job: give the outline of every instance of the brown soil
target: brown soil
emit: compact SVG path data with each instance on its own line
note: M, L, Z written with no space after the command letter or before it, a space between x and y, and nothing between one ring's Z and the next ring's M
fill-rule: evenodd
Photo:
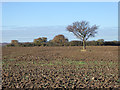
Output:
M120 83L120 79L118 79L118 47L116 46L95 46L87 47L87 51L81 51L82 47L78 47L74 46L76 47L11 47L3 48L2 52L3 56L2 61L2 88L45 88L49 87L54 88L120 88L119 81Z

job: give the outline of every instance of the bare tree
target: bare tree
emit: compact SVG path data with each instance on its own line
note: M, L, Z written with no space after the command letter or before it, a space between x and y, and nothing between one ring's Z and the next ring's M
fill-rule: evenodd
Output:
M78 39L82 40L83 44L83 49L86 49L86 44L85 44L89 37L94 37L97 32L96 30L98 29L98 26L94 25L90 27L88 22L84 21L80 21L82 22L74 22L73 25L69 25L67 28L68 31L71 32L76 36L78 37L76 38L80 38Z

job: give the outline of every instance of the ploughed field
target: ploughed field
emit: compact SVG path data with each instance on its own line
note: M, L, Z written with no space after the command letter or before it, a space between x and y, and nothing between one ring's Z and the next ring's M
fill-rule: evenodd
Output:
M2 88L45 88L49 87L56 88L120 88L119 81L120 83L120 79L118 79L118 47L116 46L93 46L87 47L87 51L81 51L82 47L76 46L70 47L66 47L62 46L64 47L3 47L2 54Z

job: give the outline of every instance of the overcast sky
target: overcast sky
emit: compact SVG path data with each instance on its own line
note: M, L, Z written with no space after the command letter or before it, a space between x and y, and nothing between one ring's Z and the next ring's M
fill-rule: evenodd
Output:
M85 20L89 22L90 26L94 25L95 24L99 26L98 33L95 38L91 38L88 40L92 40L103 39L107 41L118 40L118 3L116 2L74 2L76 3L70 2L45 2L46 3L40 2L15 2L7 2L2 4L2 42L11 42L11 40L18 40L21 42L32 42L34 38L35 39L41 37L47 37L49 41L50 40L54 38L54 36L59 35L57 34L62 34L70 40L68 41L74 40L78 40L73 34L68 32L66 29L66 27L76 21L80 21Z

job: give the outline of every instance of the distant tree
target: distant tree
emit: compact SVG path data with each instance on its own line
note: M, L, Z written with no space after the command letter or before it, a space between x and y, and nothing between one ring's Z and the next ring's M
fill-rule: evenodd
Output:
M82 46L82 42L80 41L70 41L70 46Z
M19 46L19 44L18 40L11 40L11 46Z
M46 42L42 42L41 45L42 46L47 46L47 43Z
M41 45L40 41L40 37L39 39L34 39L33 44L34 42L35 46L40 46Z
M53 40L50 40L48 41L46 46L53 46L54 45L52 41Z
M97 41L93 40L94 41L87 41L86 44L88 46L98 46L99 45Z
M68 40L67 37L66 39L64 35L58 35L54 37L52 41L52 42L56 43L60 45L60 44L63 45L61 44L65 45L63 44L69 41Z
M104 39L98 39L97 41L100 46L103 45L104 45Z
M104 44L106 46L119 46L120 45L119 41L105 41Z
M120 46L120 41L117 41L117 46Z
M11 44L18 44L18 40L11 40Z
M115 46L118 46L118 41L114 40L113 42Z
M41 37L43 38L34 39L33 43L38 46L44 45L43 46L45 45L41 44L47 42L47 38L45 37Z
M98 45L97 41L93 40L92 42L91 40L92 46L97 46Z
M65 44L64 42L64 46L70 46L70 42L66 42Z
M90 27L88 22L84 21L80 21L82 22L74 22L73 25L69 25L67 28L68 31L71 32L76 36L78 37L76 38L80 38L78 39L82 40L83 44L83 49L86 49L86 42L89 38L90 37L94 37L97 32L96 33L96 29L98 29L98 26L94 25L91 27Z
M8 44L8 45L5 46L7 47L14 47L16 45L12 44Z
M46 37L42 37L42 42L47 42L47 38Z
M19 46L26 47L30 47L34 46L34 44L29 42L24 42L26 43L21 43L21 45Z

